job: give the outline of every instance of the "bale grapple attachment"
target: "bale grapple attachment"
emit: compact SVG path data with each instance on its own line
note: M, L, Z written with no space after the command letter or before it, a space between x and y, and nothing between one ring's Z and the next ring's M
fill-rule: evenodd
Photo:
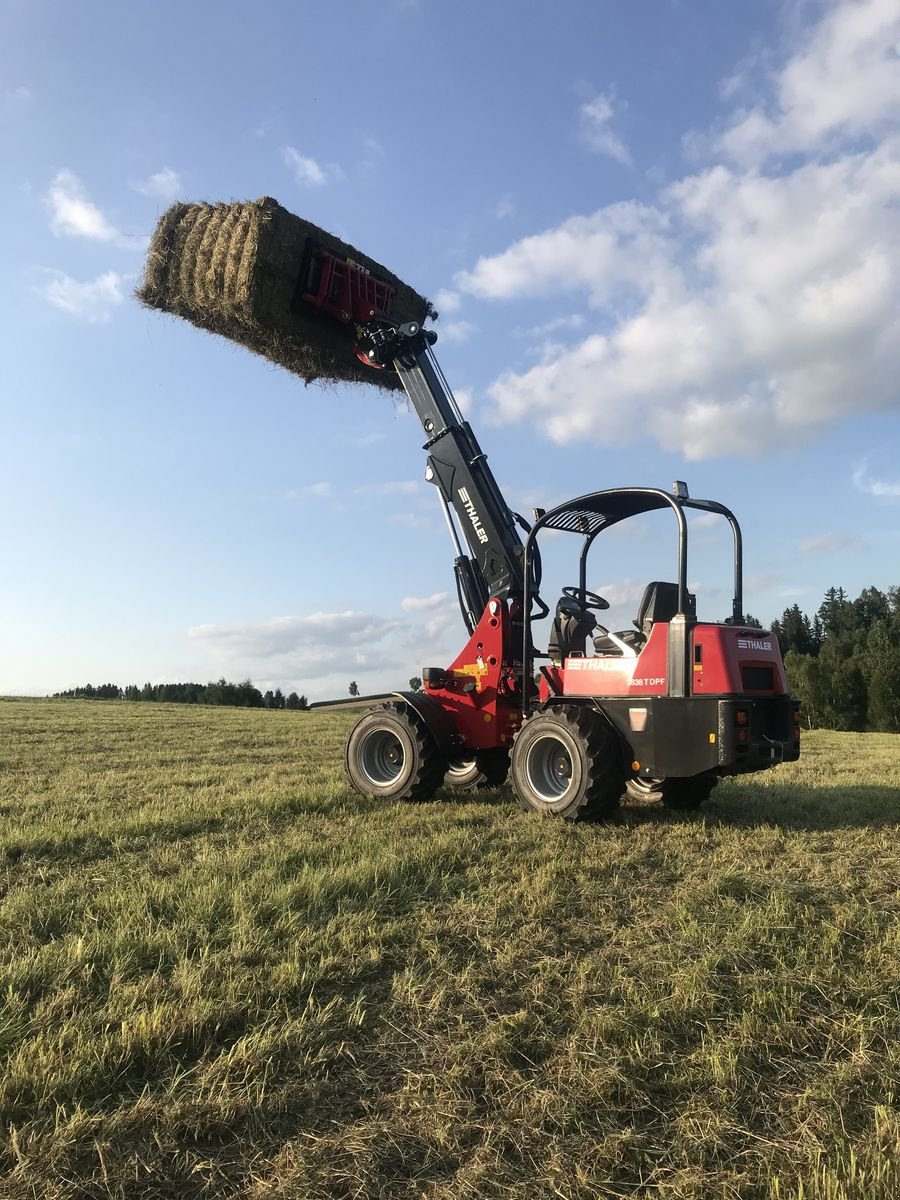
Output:
M423 321L432 310L428 301L378 262L319 227L287 211L273 199L265 197L255 202L227 204L173 204L161 219L151 240L138 297L145 305L179 317L252 350L310 382L364 382L395 390L402 386L394 370L371 371L354 354L355 326L379 317L398 323Z

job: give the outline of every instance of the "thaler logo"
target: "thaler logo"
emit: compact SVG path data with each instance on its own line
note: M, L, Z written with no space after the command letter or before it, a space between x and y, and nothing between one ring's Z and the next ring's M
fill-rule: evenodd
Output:
M773 648L773 643L770 641L766 641L751 639L742 639L738 638L738 648L748 650L771 651Z
M458 493L460 498L472 524L479 543L483 544L488 542L488 536L484 530L480 519L470 498L466 488L459 488Z

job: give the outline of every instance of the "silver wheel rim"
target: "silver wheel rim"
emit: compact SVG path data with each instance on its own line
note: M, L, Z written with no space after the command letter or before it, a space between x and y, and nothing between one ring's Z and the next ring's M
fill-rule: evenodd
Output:
M475 764L475 758L466 760L462 759L451 760L446 774L450 779L464 777L470 774L474 768Z
M634 790L643 793L649 794L655 792L660 789L665 781L661 778L646 778L636 777L630 781Z
M360 768L370 783L380 787L384 787L394 783L400 778L406 763L406 755L402 742L392 731L385 729L376 729L365 736L359 745L358 760Z
M563 741L553 734L548 733L536 738L528 749L525 764L525 773L530 788L542 802L551 805L559 802L571 788L573 772L573 761L568 748Z

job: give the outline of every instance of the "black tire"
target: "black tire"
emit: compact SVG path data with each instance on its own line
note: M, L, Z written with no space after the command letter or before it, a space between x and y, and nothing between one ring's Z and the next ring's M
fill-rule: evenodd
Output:
M625 787L626 798L634 800L664 802L664 790L666 783L665 779L636 777L627 781Z
M616 809L625 785L625 771L618 739L604 719L591 709L575 706L560 706L535 715L526 721L517 735L511 755L512 783L522 807L572 820L604 817Z
M367 713L357 721L350 733L345 750L345 766L347 777L356 791L369 798L393 801L421 802L430 800L442 782L447 768L447 760L424 723L401 702L392 702Z
M669 779L665 781L662 799L664 806L672 810L683 811L693 811L699 809L708 799L718 780L716 775L706 774L687 778Z
M457 759L451 759L443 781L444 786L456 791L471 792L497 788L505 782L509 771L510 752L501 748L478 751L468 757Z
M698 809L709 797L718 780L715 775L704 774L698 776L683 778L657 778L643 779L639 777L627 780L625 788L627 798L642 801L659 801L667 808L680 811L690 811Z

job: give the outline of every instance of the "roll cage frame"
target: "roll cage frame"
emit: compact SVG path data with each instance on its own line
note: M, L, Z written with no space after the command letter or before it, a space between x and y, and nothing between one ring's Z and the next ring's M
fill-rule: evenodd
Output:
M536 614L532 614L531 561L538 554L537 537L546 529L582 534L584 541L579 560L579 589L583 604L587 586L587 558L598 535L622 521L648 512L669 509L675 514L678 533L678 565L677 569L678 613L669 626L669 695L684 696L691 694L688 674L690 633L697 619L687 612L688 585L687 580L688 530L684 509L693 509L716 514L725 518L731 527L733 547L733 587L732 614L727 624L743 625L742 533L736 517L727 507L716 501L689 498L685 484L676 483L672 493L656 488L615 488L589 493L543 512L536 511L536 518L525 542L522 661L523 684L532 678L535 658L542 657L533 648L531 627ZM523 716L527 716L532 706L528 698L533 690L523 685Z

